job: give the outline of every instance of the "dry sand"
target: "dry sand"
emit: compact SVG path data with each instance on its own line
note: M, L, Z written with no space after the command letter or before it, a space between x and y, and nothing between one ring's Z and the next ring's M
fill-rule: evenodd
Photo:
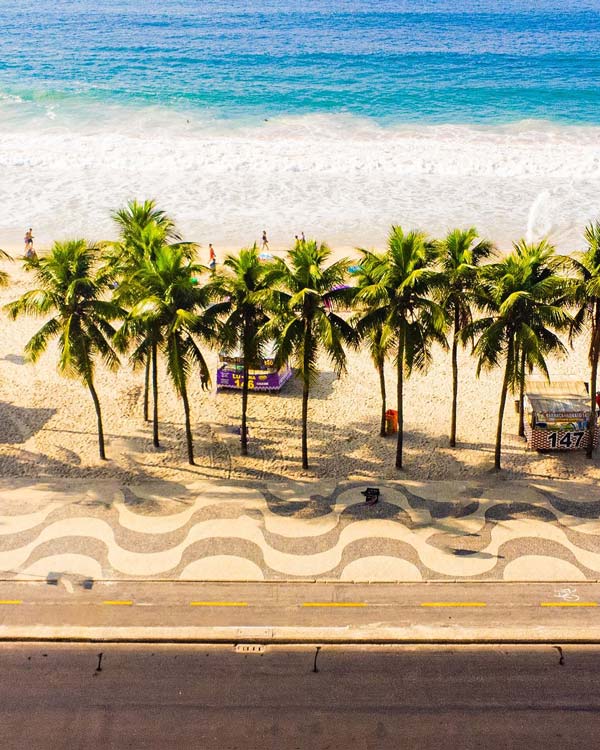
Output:
M405 471L394 470L395 438L379 438L379 380L366 351L349 352L347 374L337 379L326 359L320 361L321 374L309 402L309 446L311 469L305 473L300 466L301 387L298 380L291 380L279 395L252 394L249 403L251 457L239 457L239 436L234 433L239 424L241 400L238 392L203 392L196 377L190 383L197 467L187 465L182 407L161 367L159 400L161 449L153 449L151 425L142 419L143 371L133 372L127 362L114 374L98 366L96 382L103 409L109 461L98 461L95 414L89 393L79 382L60 377L56 370L56 349L54 345L35 366L25 362L22 351L27 340L41 325L41 320L25 317L12 322L0 311L0 476L117 478L125 482L164 477L184 482L206 477L251 479L278 478L378 478L445 479L484 478L491 470L501 375L499 369L476 379L474 359L466 351L460 354L460 392L458 415L458 448L447 448L451 397L450 353L436 349L433 364L426 374L415 373L405 387ZM503 466L505 478L563 478L592 484L600 479L600 450L591 462L581 453L540 454L526 451L517 434L517 419L511 399L506 408ZM550 361L551 374L557 379L588 380L585 337L581 337L567 359ZM0 290L0 304L4 305L24 292L32 282L19 263L0 262L0 267L11 274L11 286ZM388 408L395 408L395 374L391 361L387 369ZM216 371L217 352L206 352L213 376Z

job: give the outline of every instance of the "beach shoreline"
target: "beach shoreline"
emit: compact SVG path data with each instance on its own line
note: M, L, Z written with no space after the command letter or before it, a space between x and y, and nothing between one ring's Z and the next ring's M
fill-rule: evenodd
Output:
M545 122L478 126L455 125L387 127L342 116L310 116L277 119L250 127L207 131L184 122L176 111L155 131L150 123L134 127L119 109L103 124L95 125L65 116L45 122L44 117L0 127L3 174L0 197L4 210L0 222L0 246L18 247L27 226L34 226L39 246L49 246L53 240L81 235L94 242L116 236L110 214L131 199L153 198L173 218L185 237L202 244L237 248L259 240L265 228L275 247L283 247L301 232L337 247L383 245L390 224L417 228L439 237L455 226L473 226L504 249L523 236L532 240L547 236L563 252L579 248L582 229L598 212L597 197L600 190L600 160L597 147L600 127L565 125Z

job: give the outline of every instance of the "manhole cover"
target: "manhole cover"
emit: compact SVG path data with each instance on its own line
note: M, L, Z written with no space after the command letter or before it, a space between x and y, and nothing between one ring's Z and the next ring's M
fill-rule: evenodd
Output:
M235 647L235 653L255 653L262 654L265 650L265 646L262 644L237 644Z

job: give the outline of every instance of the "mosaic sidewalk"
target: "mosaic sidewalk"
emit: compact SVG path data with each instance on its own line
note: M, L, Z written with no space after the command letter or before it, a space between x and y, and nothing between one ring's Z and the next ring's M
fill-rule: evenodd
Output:
M600 495L587 488L587 498L577 496L578 488L538 483L529 486L502 482L491 488L455 482L381 482L381 500L373 507L366 506L361 492L368 485L356 483L276 483L250 487L228 481L205 482L187 485L161 482L129 487L113 482L30 483L4 480L0 485L0 578L33 579L64 574L98 579L263 580L417 581L424 580L551 580L576 581L600 579Z

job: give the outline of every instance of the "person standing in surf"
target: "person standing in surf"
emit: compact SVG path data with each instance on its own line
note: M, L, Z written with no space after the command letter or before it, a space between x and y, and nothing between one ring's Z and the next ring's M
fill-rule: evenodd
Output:
M208 266L211 272L214 273L216 269L216 254L214 249L212 243L209 243L209 261Z

